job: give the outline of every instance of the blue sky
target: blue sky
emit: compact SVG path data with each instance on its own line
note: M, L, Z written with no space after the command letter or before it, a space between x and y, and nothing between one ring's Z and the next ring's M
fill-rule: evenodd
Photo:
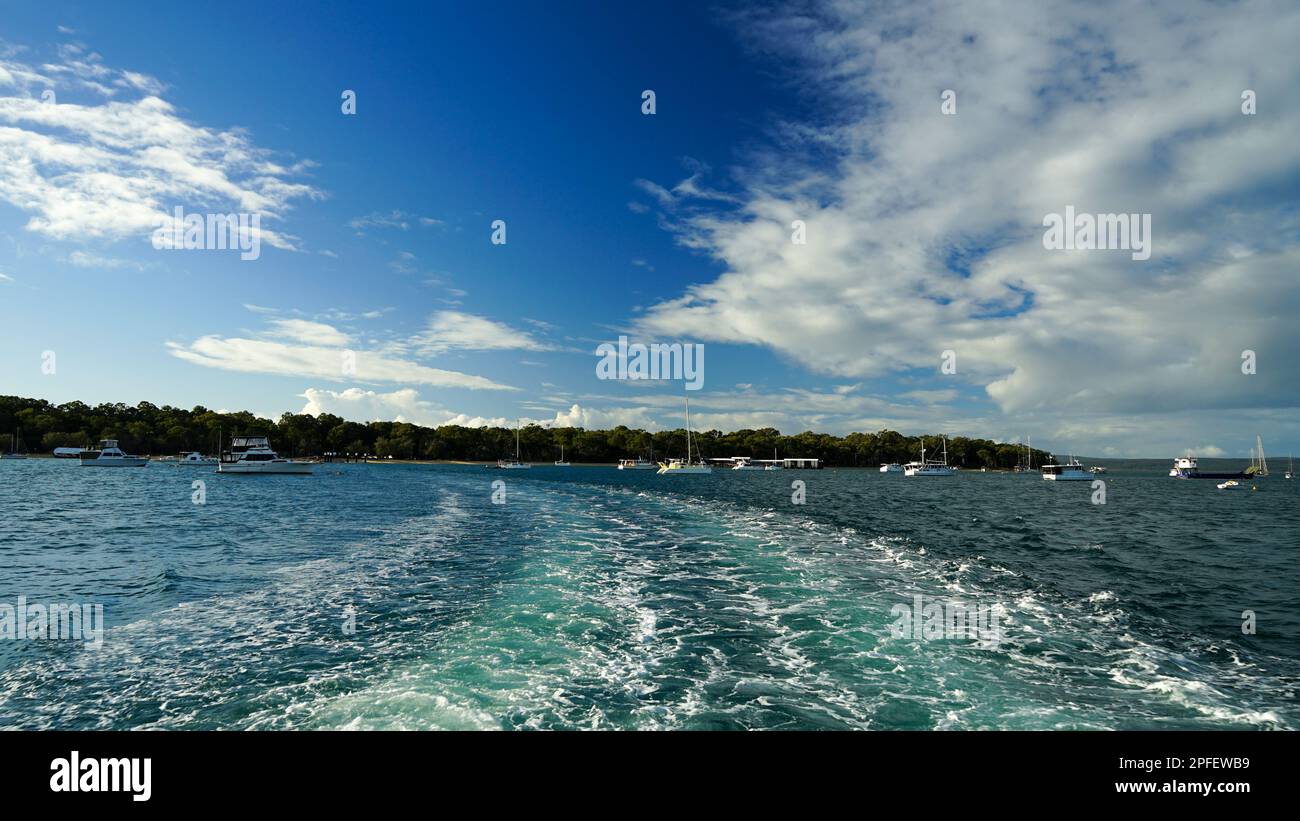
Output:
M304 11L235 3L214 11L179 3L128 13L91 4L45 5L7 11L0 53L0 391L61 401L140 401L278 413L325 410L353 418L478 424L523 418L550 424L680 426L681 384L597 381L595 345L618 338L706 344L706 385L691 404L701 427L962 432L1094 455L1244 455L1259 431L1272 451L1300 443L1295 418L1295 311L1297 116L1282 102L1300 77L1293 7L1168 5L1128 12L1004 6L937 12L924 6L755 8L694 5L399 4ZM1064 209L1153 213L1155 254L1143 263L1120 251L1046 252L1041 242L1043 214ZM190 212L258 211L264 231L260 258L241 262L237 252L154 250L149 219L179 206ZM1249 118L1238 111L1242 88L1258 91L1261 111ZM957 89L956 116L940 113L940 91ZM1240 374L1240 352L1257 351L1258 373ZM356 374L337 370L341 350L356 352ZM492 220L506 220L507 243L490 243ZM808 225L807 245L790 242L792 220ZM356 115L340 112L343 90L357 92ZM641 114L642 90L655 90L657 113ZM940 372L942 351L956 353L957 374ZM56 353L56 373L42 373L42 352Z

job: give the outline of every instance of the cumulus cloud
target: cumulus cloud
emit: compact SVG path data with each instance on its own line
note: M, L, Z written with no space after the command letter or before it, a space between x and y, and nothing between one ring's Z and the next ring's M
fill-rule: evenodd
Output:
M1182 413L1187 408L1293 408L1300 379L1288 352L1300 349L1298 216L1287 192L1300 181L1300 108L1280 104L1246 117L1240 107L1244 88L1264 100L1283 101L1300 82L1300 53L1293 44L1300 9L1283 4L982 4L965 7L918 2L905 4L814 3L795 12L778 6L736 22L747 42L795 67L790 82L818 102L816 119L775 125L771 150L750 153L722 197L710 193L699 170L680 183L637 180L682 244L721 263L725 272L651 308L638 321L644 332L672 337L766 346L820 374L849 380L907 375L919 382L911 398L947 403L953 383L981 390L1002 414L1065 420L1087 441L1098 442L1127 414L1161 414L1169 424L1205 424ZM1121 251L1047 251L1042 244L1044 216L1072 205L1081 213L1152 213L1155 251L1145 263ZM937 376L942 350L957 352L957 376ZM1257 375L1243 377L1240 356L1249 347L1261 358ZM943 115L940 94L956 91L956 115ZM790 241L795 219L806 224L806 245Z

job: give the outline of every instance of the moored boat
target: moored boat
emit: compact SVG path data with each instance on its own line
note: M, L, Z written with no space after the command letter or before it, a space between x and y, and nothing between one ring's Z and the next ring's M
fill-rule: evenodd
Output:
M218 469L218 473L241 474L267 474L304 475L312 473L315 463L282 458L270 447L267 437L259 436L236 436L231 439L230 451L222 454Z
M126 454L119 448L117 439L105 439L100 442L98 449L84 450L79 453L80 466L109 467L143 467L149 462L149 458Z
M713 470L711 466L702 461L692 462L690 421L689 416L689 399L686 399L686 434L687 454L685 459L670 459L666 462L659 463L658 475L712 474Z
M1091 474L1077 459L1070 457L1064 464L1051 463L1041 466L1042 479L1052 481L1079 481L1091 479Z
M955 474L955 469L947 464L946 445L946 435L943 440L942 461L926 460L924 438L921 439L921 460L907 463L903 468L905 477L918 476L951 476Z
M520 460L520 424L517 419L516 440L516 453L514 459L499 459L494 467L497 469L530 469L532 464L524 463Z
M1235 479L1243 477L1244 473L1239 471L1230 473L1216 472L1203 472L1199 470L1197 459L1190 453L1184 457L1179 457L1175 459L1169 473L1170 478L1185 479Z
M216 466L220 463L218 458L205 456L199 452L195 451L194 452L182 453L177 456L171 457L165 457L159 460L160 463L178 466L196 466L207 467Z

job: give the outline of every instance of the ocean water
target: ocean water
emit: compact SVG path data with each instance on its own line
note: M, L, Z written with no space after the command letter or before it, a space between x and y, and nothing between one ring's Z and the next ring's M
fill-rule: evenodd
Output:
M323 465L310 477L239 477L194 468L86 469L66 462L34 459L0 465L0 603L102 603L106 629L99 648L68 640L0 639L0 728L815 729L1295 729L1300 723L1300 494L1279 472L1253 489L1219 492L1213 482L1168 480L1165 462L1123 463L1106 475L1106 505L1093 505L1090 485L975 472L931 480L855 470L724 472L688 478L584 467L505 472L469 466ZM1000 639L895 637L896 604L910 608L917 594L925 601L1002 608ZM193 480L206 481L206 505L192 503ZM794 481L805 482L806 503L792 504ZM1246 610L1255 613L1256 633L1241 632ZM503 504L493 503L494 480L505 481Z

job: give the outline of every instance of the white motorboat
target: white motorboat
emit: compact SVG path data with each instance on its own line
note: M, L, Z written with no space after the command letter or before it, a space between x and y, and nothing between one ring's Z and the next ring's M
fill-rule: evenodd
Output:
M532 464L524 463L520 460L520 424L517 419L516 440L516 456L512 459L498 460L494 467L497 469L530 469Z
M315 465L311 462L286 459L281 457L270 448L267 437L257 436L232 436L230 452L222 454L218 469L218 473L243 474L268 474L304 475L312 473Z
M692 463L691 444L691 435L689 415L689 399L686 399L686 429L687 455L685 460L679 459L671 459L666 462L659 463L658 475L709 474L713 473L713 467L702 461Z
M1042 479L1051 481L1068 481L1091 480L1092 474L1076 459L1072 457L1063 464L1048 464L1041 467Z
M955 469L947 464L946 447L946 436L943 440L942 461L926 460L924 438L921 438L921 460L917 462L911 462L904 466L904 475L908 477L917 476L951 476L955 474Z
M1238 488L1242 485L1236 480L1231 479L1221 483L1217 484L1217 488L1221 490Z
M617 466L619 470L657 470L658 466L655 462L639 457L635 459L621 459Z
M888 463L880 465L879 472L884 473L900 473L904 472L903 466L897 463Z
M183 453L173 457L165 457L159 460L160 463L178 466L191 466L210 467L219 465L219 459L214 457L207 457L196 451L195 452Z
M730 470L743 471L761 471L765 469L763 465L754 463L750 457L732 457L728 460L723 460L731 462Z
M143 467L149 462L149 458L125 454L118 446L118 440L112 439L107 439L100 442L98 449L80 451L79 456L81 466L108 467Z

